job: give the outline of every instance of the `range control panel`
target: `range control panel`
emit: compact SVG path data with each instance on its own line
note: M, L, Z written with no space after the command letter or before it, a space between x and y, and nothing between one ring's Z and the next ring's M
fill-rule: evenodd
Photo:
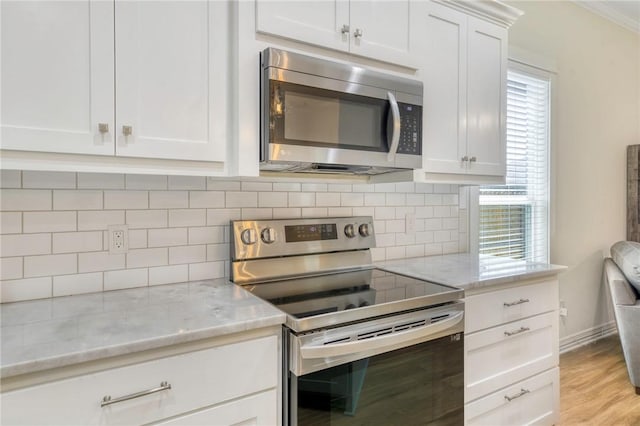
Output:
M287 256L339 251L375 248L375 239L372 216L359 216L357 217L266 220L246 221L231 221L232 243L232 260Z

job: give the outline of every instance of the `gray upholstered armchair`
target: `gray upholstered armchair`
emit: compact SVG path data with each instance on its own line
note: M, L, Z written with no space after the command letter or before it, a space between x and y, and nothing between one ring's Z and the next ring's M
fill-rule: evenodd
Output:
M640 395L640 297L635 284L640 285L640 243L620 242L613 245L611 249L612 258L605 259L604 270L605 283L609 289L613 304L615 318L625 359L631 383L635 388L636 394Z

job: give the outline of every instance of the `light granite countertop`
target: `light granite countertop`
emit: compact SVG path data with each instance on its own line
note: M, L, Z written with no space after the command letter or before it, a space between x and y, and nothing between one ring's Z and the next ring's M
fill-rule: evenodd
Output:
M2 378L152 349L281 324L285 322L285 314L271 305L224 279L219 279L171 285L166 285L14 303L0 305L1 330L0 341L0 374Z
M463 253L457 254L404 259L380 262L375 265L389 271L433 282L460 288L468 292L483 287L512 283L520 280L555 275L563 271L567 267L543 263L528 262L501 257Z

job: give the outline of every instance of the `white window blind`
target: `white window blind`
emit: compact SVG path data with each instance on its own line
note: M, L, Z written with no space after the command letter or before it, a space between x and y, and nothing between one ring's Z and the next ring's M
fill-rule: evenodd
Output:
M515 70L509 70L507 85L507 136L506 185L480 186L479 231L479 253L503 256L531 261L548 262L549 258L548 228L549 194L549 134L550 84L549 79Z

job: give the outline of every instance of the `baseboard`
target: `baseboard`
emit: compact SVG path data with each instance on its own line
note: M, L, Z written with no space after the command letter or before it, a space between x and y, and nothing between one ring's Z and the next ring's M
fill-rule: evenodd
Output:
M561 354L585 345L592 343L607 336L617 333L615 321L611 321L611 322L600 325L565 337L560 339L560 344L559 348Z

